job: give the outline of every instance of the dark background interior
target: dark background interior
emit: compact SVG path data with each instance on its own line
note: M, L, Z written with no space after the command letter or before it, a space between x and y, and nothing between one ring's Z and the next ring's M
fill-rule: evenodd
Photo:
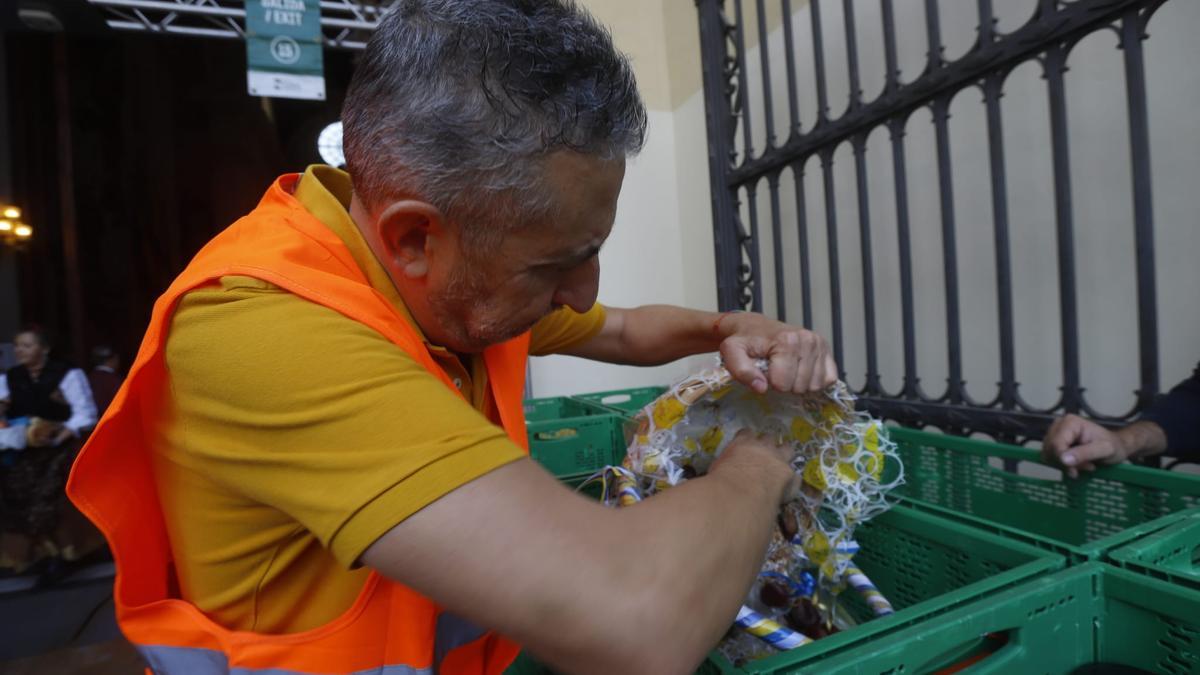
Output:
M131 359L146 324L153 301L194 254L212 235L252 208L274 177L318 161L316 134L336 118L353 65L352 52L325 50L327 101L259 99L246 94L245 47L242 41L118 32L107 28L99 11L80 0L52 3L66 30L55 33L30 30L15 19L15 2L0 11L7 79L7 98L11 197L24 209L24 220L35 226L35 238L15 256L19 315L8 322L41 324L50 330L60 355L79 363L92 346L107 342ZM74 200L73 236L66 200ZM77 272L69 273L73 237Z

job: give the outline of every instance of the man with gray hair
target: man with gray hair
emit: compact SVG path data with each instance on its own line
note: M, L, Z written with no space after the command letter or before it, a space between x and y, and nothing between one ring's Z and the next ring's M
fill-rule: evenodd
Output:
M348 174L320 165L277 180L257 209L211 241L159 302L129 378L76 465L69 494L107 534L119 569L115 600L122 627L157 672L499 673L511 663L520 646L564 672L676 673L692 670L727 630L758 570L781 502L794 478L783 449L746 435L735 440L709 474L626 510L608 510L569 491L527 457L521 398L527 354L563 353L615 363L651 365L718 349L737 379L758 391L816 392L836 379L836 367L821 337L750 312L717 314L666 306L621 309L597 304L598 252L611 231L627 158L643 145L647 118L629 65L601 26L568 0L401 0L378 27L351 82L343 113Z

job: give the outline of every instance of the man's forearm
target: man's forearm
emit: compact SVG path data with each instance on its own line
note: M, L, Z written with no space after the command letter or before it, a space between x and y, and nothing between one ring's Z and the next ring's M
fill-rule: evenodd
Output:
M1163 453L1167 447L1167 438L1162 428L1153 421L1138 421L1117 431L1117 435L1120 439L1126 451L1126 459L1143 458Z
M759 567L791 472L762 448L734 447L709 475L668 490L627 509L610 510L568 492L528 459L510 463L462 486L397 525L362 554L363 562L479 625L488 626L521 643L550 666L572 673L690 673L728 628Z
M633 575L624 591L637 593L639 588L656 590L648 595L655 603L653 623L671 627L661 647L698 662L728 629L737 610L762 565L762 559L776 522L781 493L776 484L766 485L760 473L731 467L699 480L690 481L619 513L625 521L621 529L634 547L632 553L646 562L638 566L642 574ZM632 624L627 630L652 635L660 626ZM677 664L693 668L697 663L662 664L673 671ZM711 540L707 535L720 532L720 542ZM670 522L672 527L663 529L662 524Z
M616 363L644 366L661 365L691 355L715 351L719 348L723 331L713 329L722 314L667 305L647 305L630 309L609 308L610 320L618 322L619 330L615 331L613 340L596 342L576 355Z

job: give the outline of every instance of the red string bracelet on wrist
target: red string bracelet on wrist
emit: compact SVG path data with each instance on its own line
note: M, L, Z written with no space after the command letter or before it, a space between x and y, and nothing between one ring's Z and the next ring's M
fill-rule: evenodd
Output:
M732 314L739 313L744 310L732 310L730 311L722 312L714 322L712 327L712 331L714 335L719 335L719 327L722 321L727 317Z

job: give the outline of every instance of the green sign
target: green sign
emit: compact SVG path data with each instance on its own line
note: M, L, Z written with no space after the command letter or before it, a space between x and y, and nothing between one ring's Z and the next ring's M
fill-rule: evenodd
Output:
M245 0L246 18L245 22L248 64L248 92L257 96L324 100L323 51L319 0Z

